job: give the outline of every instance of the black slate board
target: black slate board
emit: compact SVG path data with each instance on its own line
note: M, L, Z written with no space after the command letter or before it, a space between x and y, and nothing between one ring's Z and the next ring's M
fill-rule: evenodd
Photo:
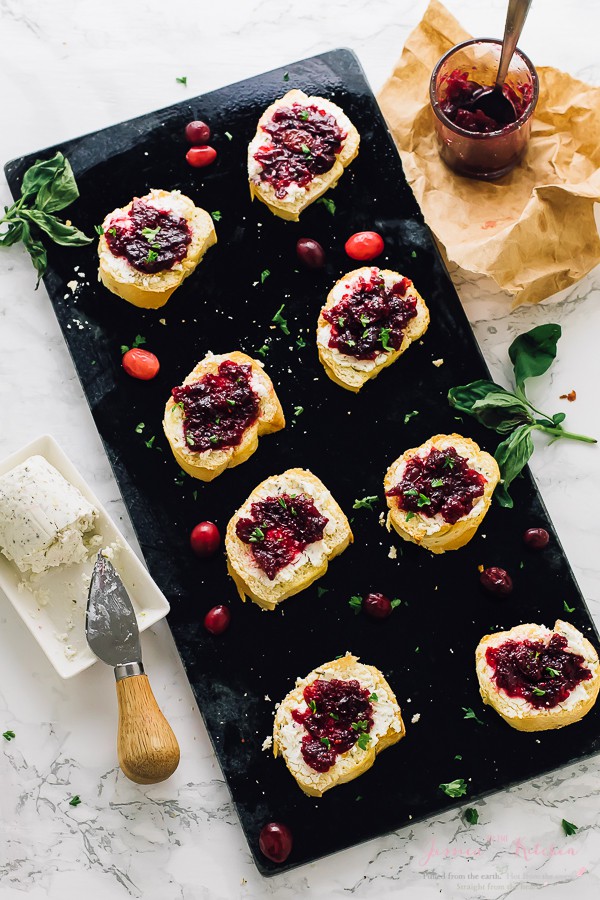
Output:
M600 706L568 730L536 735L517 733L480 702L474 667L474 649L482 634L528 621L549 624L563 615L599 644L593 624L529 472L514 485L515 510L503 510L494 504L476 537L465 549L438 557L389 535L378 523L379 511L351 510L355 498L382 493L382 474L399 453L439 432L460 431L493 452L497 438L470 420L458 421L446 401L448 387L489 375L470 327L402 171L400 159L356 57L345 49L318 56L9 163L5 173L16 197L24 170L37 158L61 149L72 163L82 195L68 213L90 235L105 213L154 187L179 188L209 211L220 210L219 242L161 312L142 311L109 294L96 280L95 246L74 251L51 246L45 282L153 577L173 605L169 622L259 870L266 875L313 860L535 776L600 751ZM325 483L353 521L355 544L333 563L320 585L329 591L319 598L315 585L271 614L238 600L221 552L212 562L199 561L190 554L187 535L198 520L215 520L223 532L230 516L261 479L292 466L310 467ZM315 800L303 796L281 761L260 749L271 730L273 707L310 669L348 650L382 669L397 694L407 726L407 738L380 756L368 774ZM161 431L162 412L170 391L209 349L216 353L239 349L253 353L267 340L270 348L266 361L287 415L288 428L263 440L252 459L208 485L181 476ZM431 325L424 339L355 396L332 384L319 365L313 336L319 309L332 282L355 265L343 254L344 239L361 229L375 229L385 237L386 254L376 261L410 276L431 307ZM262 109L292 86L329 97L342 105L362 135L361 152L333 193L335 217L321 203L306 210L300 224L285 223L249 200L245 169L246 148ZM210 122L219 156L212 168L194 171L185 163L184 125L194 117ZM131 380L122 372L120 347L140 333L162 362L159 376L148 384ZM259 829L269 820L287 821L294 833L294 850L284 867L273 866L258 850ZM378 590L405 601L386 622L375 622L349 609L349 596ZM504 566L515 579L514 595L501 602L483 593L478 584L478 564ZM328 268L316 274L298 268L294 244L299 236L316 237L328 250ZM234 613L228 633L211 638L201 626L205 611L226 601ZM535 524L552 532L550 548L536 555L523 549L522 532ZM455 803L437 785L461 777L468 780L468 797ZM283 302L292 336L271 328L271 318ZM65 285L78 277L75 266L86 276L74 299ZM473 707L485 724L463 719L462 707ZM396 561L387 556L392 544L399 549ZM404 424L405 414L416 409L420 413ZM304 349L295 346L298 334L307 341ZM563 601L576 610L566 616ZM156 434L154 449L144 446Z

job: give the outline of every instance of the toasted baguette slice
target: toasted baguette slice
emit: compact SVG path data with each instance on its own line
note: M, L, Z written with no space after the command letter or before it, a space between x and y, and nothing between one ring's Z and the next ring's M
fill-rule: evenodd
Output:
M589 712L595 703L600 689L600 670L598 653L589 641L571 624L557 620L552 631L543 625L523 624L509 630L484 636L476 649L476 670L483 702L492 706L507 723L517 730L531 732L561 728L580 720ZM568 645L565 649L584 658L584 666L593 674L590 679L580 682L564 701L551 708L537 707L530 704L525 697L511 697L496 685L493 668L486 661L486 652L489 647L495 647L511 640L519 642L525 640L548 643L554 633L567 638Z
M324 484L308 470L296 468L268 478L259 484L229 522L225 542L228 570L236 585L241 599L245 600L247 596L264 609L272 610L285 599L303 590L326 573L330 560L342 553L353 540L352 532L347 518ZM325 527L323 539L308 545L296 559L277 573L272 581L256 563L250 545L240 540L236 533L236 524L240 518L251 517L251 507L253 503L271 496L278 496L286 493L304 494L312 499L319 512L329 520Z
M415 543L437 554L450 550L459 549L471 540L488 511L494 490L500 478L499 469L495 459L470 439L457 434L440 434L432 437L419 447L408 449L389 467L384 479L384 486L389 511L387 519L388 531L392 527L404 540ZM397 485L401 479L406 462L415 455L426 456L433 447L442 450L453 447L459 455L467 458L469 466L484 476L486 482L483 495L476 502L469 513L454 524L447 523L440 514L430 517L416 513L406 521L407 512L398 506L396 496L388 497L387 492Z
M140 199L160 209L185 218L192 233L192 240L188 247L186 256L171 268L155 273L145 273L135 268L123 257L112 254L104 233L100 238L98 246L100 281L113 293L138 307L152 309L162 307L181 283L194 271L207 249L216 243L217 238L212 218L204 209L196 207L191 199L177 191L152 190ZM106 216L102 226L105 233L117 221L126 217L133 204L132 200L127 206L113 211Z
M282 755L289 770L304 793L311 796L320 797L331 788L359 777L373 765L376 755L405 736L405 730L400 708L391 687L377 668L360 663L357 657L347 653L344 657L326 663L312 671L306 678L297 681L296 686L280 704L275 715L273 737L273 750L275 757ZM307 706L303 694L305 687L318 679L356 680L371 694L376 694L377 700L373 702L373 725L369 733L371 739L364 750L357 743L348 751L336 757L334 765L327 772L317 772L308 765L301 754L302 739L307 732L302 724L295 721L292 716L293 710L307 711Z
M282 408L272 383L261 363L241 352L235 351L227 354L214 355L209 351L182 383L188 385L200 380L208 374L217 374L220 363L229 360L239 365L250 365L252 369L251 381L253 389L259 396L259 414L257 420L245 430L240 443L233 447L198 452L190 448L185 440L183 428L184 412L171 396L166 404L163 422L163 428L175 458L182 469L193 477L206 482L213 480L228 468L232 468L246 461L257 450L259 437L285 428L285 420Z
M300 213L330 189L335 187L344 170L358 154L360 139L359 133L340 107L328 100L320 97L308 96L302 91L294 89L276 101L267 108L259 120L256 134L248 148L248 172L251 198L256 197L266 205L272 213L286 220L298 221ZM278 108L289 106L296 103L305 107L315 105L335 117L338 125L346 135L333 166L329 171L317 176L304 188L292 183L283 199L278 198L274 187L268 182L260 179L261 165L253 156L261 146L270 143L270 136L263 129Z
M377 377L380 371L394 363L408 348L412 342L420 338L427 330L430 320L429 311L424 300L411 283L406 295L417 298L417 315L409 321L404 332L402 343L398 350L382 351L372 360L360 360L328 346L331 333L331 326L323 316L323 312L338 304L360 278L369 280L372 275L379 273L383 278L387 288L391 288L405 277L395 271L373 267L362 267L348 273L338 280L330 292L319 316L317 331L317 343L319 358L329 378L342 387L353 392L358 392L366 382Z

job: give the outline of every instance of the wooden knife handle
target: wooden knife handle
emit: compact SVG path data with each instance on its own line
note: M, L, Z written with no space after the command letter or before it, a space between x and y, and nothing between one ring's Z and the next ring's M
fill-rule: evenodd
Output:
M141 674L123 678L116 682L119 715L117 744L119 764L124 774L131 780L140 784L151 784L163 781L172 775L180 761L180 750L177 740L169 724L158 706L146 674Z

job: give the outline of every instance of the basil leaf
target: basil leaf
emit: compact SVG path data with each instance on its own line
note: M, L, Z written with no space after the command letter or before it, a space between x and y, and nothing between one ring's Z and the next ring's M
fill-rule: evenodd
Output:
M54 157L48 160L37 160L26 172L23 178L21 189L21 197L28 198L38 193L42 187L61 174L65 167L66 160L61 152L57 152Z
M8 230L1 234L0 235L0 246L10 247L22 239L23 235L23 227L24 223L19 218L12 220L11 219Z
M492 381L484 380L478 380L468 384L451 388L448 393L448 398L450 405L464 413L471 415L473 407L477 401L483 399L490 393L499 394L505 394L514 399L514 395Z
M495 458L499 466L502 481L497 487L495 492L496 498L502 507L513 508L513 501L508 492L511 483L520 473L527 463L534 450L531 434L532 425L525 424L520 426L502 442L498 446L495 454Z
M549 368L556 356L557 344L562 332L561 325L550 323L538 326L523 334L518 336L511 344L508 351L514 370L517 388L522 389L526 379L544 374Z
M480 422L487 427L495 430L499 433L507 434L520 424L526 423L530 424L534 421L526 404L515 395L505 392L491 392L479 399L473 404L471 414Z
M47 256L46 251L42 243L31 236L31 232L28 223L24 221L22 223L23 230L22 235L22 240L31 257L34 266L38 274L36 289L39 287L40 279L45 272L47 267Z
M50 213L60 211L75 201L79 196L79 192L71 166L68 160L62 156L62 168L58 170L54 177L43 184L38 193L35 204L38 208Z
M21 209L21 216L26 217L44 232L49 235L55 243L66 246L80 246L91 243L92 239L87 237L86 235L74 226L63 223L56 217L40 209Z

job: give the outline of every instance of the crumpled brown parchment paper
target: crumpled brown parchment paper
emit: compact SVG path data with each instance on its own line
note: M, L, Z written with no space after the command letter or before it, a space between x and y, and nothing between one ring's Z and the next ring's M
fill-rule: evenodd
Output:
M471 37L438 0L431 0L422 20L406 41L402 55L378 99L400 150L405 172L425 217L449 259L468 271L488 275L514 298L513 305L538 302L582 279L600 259L600 242L594 216L594 201L600 201L600 88L590 86L552 67L539 67L540 94L533 122L532 135L525 160L510 174L491 184L464 178L450 171L438 156L428 93L431 72L438 59L452 46Z

